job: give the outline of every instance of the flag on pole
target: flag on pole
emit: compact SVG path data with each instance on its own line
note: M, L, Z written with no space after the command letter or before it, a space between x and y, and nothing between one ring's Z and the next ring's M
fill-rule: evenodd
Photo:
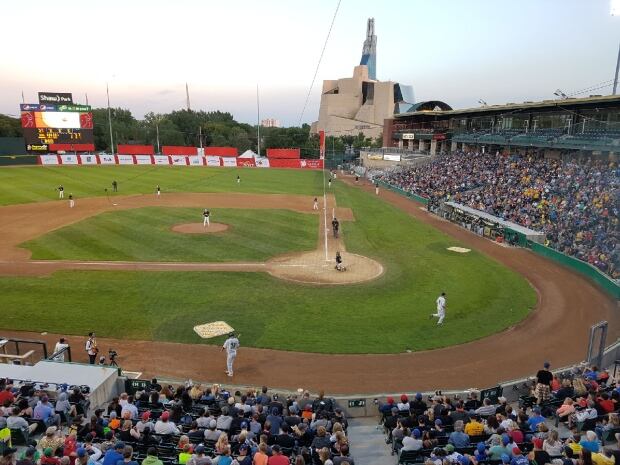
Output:
M322 161L325 157L325 131L321 130L320 132L319 130L320 150L320 158Z

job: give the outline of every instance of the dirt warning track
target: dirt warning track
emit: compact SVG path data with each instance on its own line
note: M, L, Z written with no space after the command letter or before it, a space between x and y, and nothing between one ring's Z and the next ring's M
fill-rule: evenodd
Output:
M225 360L217 346L99 338L100 347L113 347L121 354L120 365L127 370L142 372L143 379L154 376L211 381L255 386L264 384L284 388L324 389L331 394L350 393L410 392L414 390L480 388L494 385L499 381L532 375L546 359L557 367L579 361L585 356L588 326L603 319L610 322L609 342L618 336L617 303L584 277L526 250L502 247L420 210L420 205L389 191L381 190L380 197L416 218L446 233L468 247L478 250L523 275L538 292L538 305L525 321L500 333L462 345L422 352L387 355L327 355L244 348L239 351L233 381L224 376ZM36 262L29 262L28 251L16 247L20 242L111 208L105 199L85 199L70 212L66 204L39 204L4 207L0 208L0 256L4 261L0 266L0 274L23 274L15 266L44 266ZM221 195L219 206L263 208L290 208L300 211L310 211L313 203L303 196L260 196L261 201L248 202L250 196ZM155 205L203 207L205 195L219 197L211 194L176 194L162 197L157 203L145 196L127 197L116 208L136 208ZM82 337L68 337L77 361L86 361ZM3 336L16 335L55 342L59 335L2 331ZM244 264L260 272L265 264ZM360 183L359 187L374 193L371 184ZM170 265L149 263L153 267ZM50 272L39 270L38 274Z

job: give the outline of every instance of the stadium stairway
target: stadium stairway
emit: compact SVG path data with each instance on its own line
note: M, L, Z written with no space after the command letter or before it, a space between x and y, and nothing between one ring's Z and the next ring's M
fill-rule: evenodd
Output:
M381 429L377 429L378 421L378 417L368 417L364 418L353 418L349 420L347 432L351 445L351 453L356 465L371 465L396 463L397 458L390 455L390 449L385 442L385 436Z

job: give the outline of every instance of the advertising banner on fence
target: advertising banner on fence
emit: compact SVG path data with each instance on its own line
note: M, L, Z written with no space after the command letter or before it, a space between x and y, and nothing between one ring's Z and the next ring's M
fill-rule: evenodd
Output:
M238 168L239 167L254 167L256 166L254 160L254 158L237 158L236 160Z
M73 154L65 154L63 155L59 155L59 156L61 160L61 164L66 165L77 165L78 163L78 159L77 155Z
M58 165L58 159L57 155L40 155L40 163L43 165Z
M270 166L269 160L268 158L264 158L260 157L262 158L257 158L255 159L255 163L256 167L265 168L269 168Z
M187 158L190 166L203 166L204 164L204 157L200 156L191 156Z
M222 166L229 167L236 167L237 165L237 161L235 157L222 157Z
M123 155L119 154L118 156L117 154L118 164L126 165L129 165L134 164L134 159L132 155Z
M152 158L154 159L154 164L159 165L169 165L170 163L169 157L168 156L160 155L156 155Z
M211 166L213 167L217 166L217 167L221 166L220 161L220 157L216 156L206 156L206 162L207 166Z
M170 158L173 166L174 165L181 165L185 166L189 163L187 163L187 158L189 157L181 156L171 156Z
M150 155L135 155L136 164L143 165L149 165L153 164L152 160Z
M98 164L97 157L94 155L78 155L80 160L81 165L96 165Z
M116 164L116 159L114 155L99 155L99 160L100 164Z
M301 168L310 169L322 169L323 165L323 160L313 159L301 159L300 162L300 166Z

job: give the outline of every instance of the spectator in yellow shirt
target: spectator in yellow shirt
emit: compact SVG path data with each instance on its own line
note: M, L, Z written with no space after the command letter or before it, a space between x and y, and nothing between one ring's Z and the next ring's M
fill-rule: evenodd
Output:
M464 432L471 437L476 436L482 435L484 431L484 425L480 422L480 418L477 414L471 417L470 422L465 425Z

